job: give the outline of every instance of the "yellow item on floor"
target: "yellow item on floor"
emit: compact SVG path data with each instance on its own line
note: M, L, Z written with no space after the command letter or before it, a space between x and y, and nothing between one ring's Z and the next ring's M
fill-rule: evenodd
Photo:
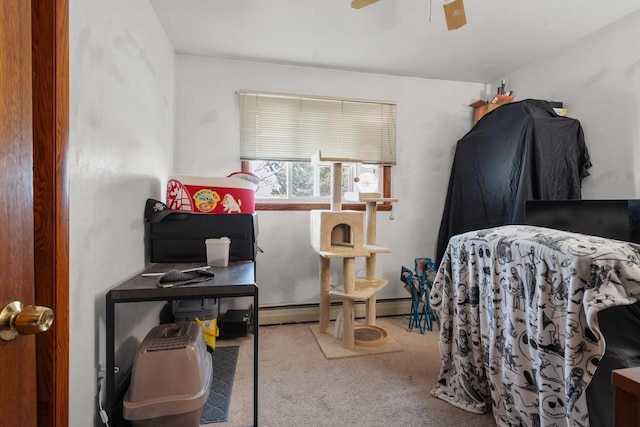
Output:
M216 339L219 335L219 330L217 324L217 320L216 318L209 320L203 321L196 317L195 320L201 327L203 331L206 344L215 350Z

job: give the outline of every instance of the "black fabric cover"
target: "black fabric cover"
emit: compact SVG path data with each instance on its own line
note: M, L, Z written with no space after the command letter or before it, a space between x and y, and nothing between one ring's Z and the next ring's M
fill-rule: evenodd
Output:
M529 99L504 105L482 117L478 122L457 144L437 244L437 261L439 265L451 236L469 231L510 224L524 224L525 200L581 199L581 180L590 174L586 170L591 166L582 128L578 120L557 115L547 101Z

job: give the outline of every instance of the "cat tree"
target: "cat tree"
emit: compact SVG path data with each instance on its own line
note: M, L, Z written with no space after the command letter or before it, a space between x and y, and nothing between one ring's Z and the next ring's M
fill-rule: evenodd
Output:
M342 327L342 348L352 349L356 346L355 331L356 327L365 328L370 327L386 333L380 328L375 326L376 320L376 293L389 283L384 279L376 278L376 257L378 253L391 253L390 249L376 245L376 207L378 203L397 202L396 198L382 198L379 193L360 193L359 201L366 203L366 212L342 210L341 191L342 163L361 163L357 159L323 157L319 151L312 159L313 164L324 163L332 163L332 189L330 210L311 210L311 245L320 257L320 316L318 328L313 330L319 343L327 356L326 346L341 346L338 339L331 340L323 339L317 334L330 334L330 305L332 297L342 300L342 314L335 323L335 329ZM342 259L343 285L331 289L330 265L332 259ZM355 301L365 301L365 325L355 325ZM359 257L365 257L365 277L356 277L355 259Z

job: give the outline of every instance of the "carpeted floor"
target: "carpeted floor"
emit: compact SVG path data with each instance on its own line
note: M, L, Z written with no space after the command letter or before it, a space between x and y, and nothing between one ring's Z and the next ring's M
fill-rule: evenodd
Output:
M259 346L259 425L265 427L337 427L348 426L387 427L391 426L414 427L445 427L452 426L494 427L495 422L491 414L475 415L454 407L431 396L429 392L434 387L440 366L436 331L420 334L415 328L413 332L407 332L408 317L378 318L378 325L384 328L403 349L397 352L331 360L325 358L311 331L312 324L292 324L260 327ZM240 345L240 350L228 422L209 425L210 427L249 426L253 425L252 336L244 338L222 342L226 345Z

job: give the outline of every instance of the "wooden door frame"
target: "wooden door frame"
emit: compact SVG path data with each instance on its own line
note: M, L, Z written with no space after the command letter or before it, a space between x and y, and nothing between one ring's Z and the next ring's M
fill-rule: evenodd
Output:
M34 197L34 248L35 298L36 304L50 307L54 310L55 321L48 333L38 334L36 340L37 355L36 360L37 379L38 427L69 426L69 413L68 381L69 375L69 193L67 163L67 155L69 138L69 25L68 0L32 0L32 69Z

